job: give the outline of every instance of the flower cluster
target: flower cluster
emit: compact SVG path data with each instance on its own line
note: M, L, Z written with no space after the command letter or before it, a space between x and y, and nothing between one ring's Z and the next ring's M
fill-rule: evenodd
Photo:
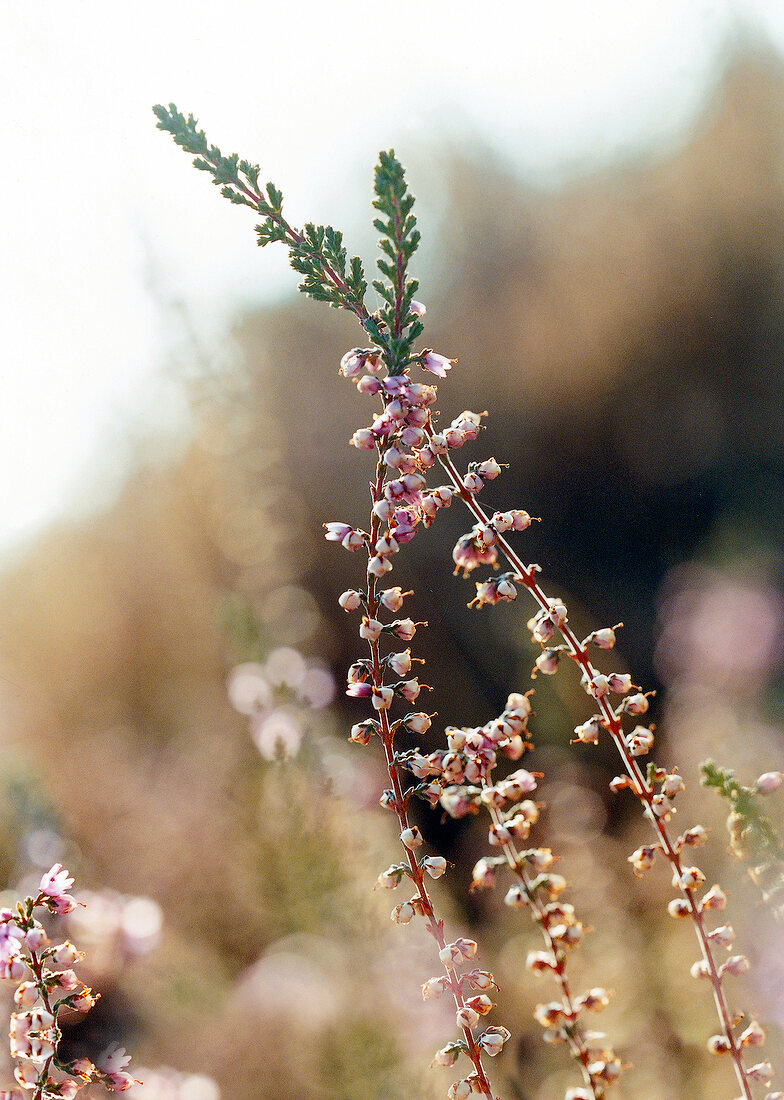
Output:
M403 644L411 642L422 623L400 615L408 593L399 586L381 587L381 580L392 572L399 549L414 538L419 527L429 527L439 510L451 504L453 492L445 486L428 488L425 471L434 466L438 455L478 435L480 417L464 412L445 433L432 432L431 410L436 398L436 386L411 380L409 367L415 363L442 378L452 361L431 351L420 353L400 373L384 375L384 359L371 349L354 348L344 356L339 369L363 394L380 398L382 406L368 426L358 429L351 440L355 448L376 452L376 477L372 484L369 531L339 521L325 524L325 537L351 552L366 551L366 587L344 591L338 601L345 612L360 614L358 634L368 645L368 656L358 658L348 670L346 692L350 697L367 700L375 715L353 725L349 739L366 745L375 734L382 740L390 782L381 803L397 815L405 860L391 866L379 876L377 886L394 889L406 878L414 884L414 896L392 908L392 920L404 926L421 916L437 943L444 973L427 981L422 992L426 999L450 993L455 1003L456 1023L463 1036L437 1053L434 1064L452 1066L462 1051L473 1064L473 1071L450 1086L449 1095L452 1100L477 1092L490 1098L492 1094L481 1060L482 1053L495 1057L510 1034L504 1027L494 1026L474 1035L479 1020L492 1010L493 975L475 968L461 974L461 968L476 957L477 944L469 939L446 940L442 922L436 918L425 880L439 878L447 871L445 858L419 855L424 840L418 827L409 823L408 803L414 793L435 805L443 795L440 783L419 784L404 792L401 780L402 768L419 775L429 774L427 763L418 764L417 754L396 752L394 734L402 727L418 735L427 732L432 718L426 711L411 711L394 720L390 713L397 700L410 708L427 688L414 673L414 665L422 662ZM471 472L476 481L473 492L496 473L488 464ZM422 317L425 307L412 300L408 318Z
M527 727L531 711L530 693L510 695L502 715L478 728L446 728L447 747L425 756L416 749L398 756L398 762L421 780L433 780L441 789L439 804L454 819L485 810L491 820L487 842L501 854L480 858L473 870L472 890L493 887L499 868L507 865L515 879L505 896L505 904L518 910L527 907L540 930L546 949L529 953L527 964L532 973L551 975L558 985L560 1000L538 1005L534 1015L543 1028L545 1041L555 1045L566 1043L581 1067L585 1087L570 1090L571 1100L600 1100L621 1072L621 1062L610 1048L591 1048L579 1021L586 1012L602 1010L609 1001L609 993L597 987L579 996L572 992L566 972L567 954L580 943L585 931L572 905L561 899L568 882L554 870L556 860L550 848L524 847L540 813L540 805L529 797L536 789L541 775L521 768L501 779L492 776L500 755L517 762L531 746Z
M477 530L489 529L494 551L504 556L511 567L509 579L525 587L539 606L528 625L534 643L541 648L531 676L556 674L565 655L579 667L582 686L597 710L587 721L575 727L575 742L596 744L603 729L609 734L622 759L626 773L613 779L609 787L615 793L628 789L640 800L644 813L656 832L655 842L637 849L629 858L635 874L640 875L651 866L658 852L670 863L673 885L681 893L669 906L670 915L693 919L702 956L692 969L693 975L706 977L710 982L723 1034L711 1038L707 1047L713 1052L730 1054L745 1099L752 1100L751 1082L769 1083L773 1073L768 1061L747 1067L743 1058L744 1047L759 1044L764 1037L757 1023L736 1035L742 1017L730 1012L723 987L724 976L742 974L750 967L745 955L733 955L720 964L714 958L715 948L731 948L735 936L729 924L710 930L706 924L705 915L724 906L724 895L717 884L699 898L706 879L700 868L684 863L683 851L703 844L707 838L705 827L697 824L673 839L666 827L676 811L675 799L686 785L676 769L668 770L650 763L644 772L638 761L649 754L654 743L654 727L636 721L648 711L651 692L643 692L625 672L601 673L594 665L590 649L613 650L619 625L597 629L581 640L572 631L564 601L547 596L537 581L540 565L524 565L497 525L497 516L489 517L473 497L461 490L462 478L448 454L439 458L457 493L477 520L472 533L457 541L455 556ZM478 583L475 604L482 606L483 583ZM771 1092L765 1100L775 1100L781 1094Z
M15 911L8 908L0 909L0 977L17 983L14 998L16 1008L10 1020L10 1053L16 1064L14 1072L17 1084L35 1100L59 1097L69 1100L85 1085L98 1082L114 1093L127 1090L135 1081L127 1071L130 1058L117 1043L113 1043L93 1062L83 1057L66 1064L58 1057L61 1032L59 1017L62 1012L86 1013L99 997L79 979L72 966L84 957L69 940L52 944L43 925L34 914L39 908L54 916L69 914L77 904L70 892L74 881L60 864L55 864L41 879L38 895L18 903ZM23 1093L15 1089L0 1093L4 1100L21 1100Z

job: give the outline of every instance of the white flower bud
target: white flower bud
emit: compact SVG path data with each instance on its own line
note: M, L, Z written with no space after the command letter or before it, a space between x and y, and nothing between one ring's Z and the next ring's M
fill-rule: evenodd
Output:
M595 717L576 727L574 731L576 736L577 741L588 744L597 744L599 739L599 733L602 727L599 719Z
M731 925L724 925L716 928L707 935L709 939L718 946L726 948L730 947L736 938L734 930Z
M464 1028L471 1029L476 1026L479 1020L479 1013L467 1006L464 1006L456 1012L456 1023L459 1028Z
M706 911L716 911L723 910L726 906L726 896L722 890L718 885L714 885L710 889L702 898L699 907L701 912Z
M429 978L422 986L423 1000L438 999L445 992L449 985L449 981L445 976Z
M396 923L402 925L406 925L410 923L415 914L414 906L409 902L405 902L395 907L391 913L391 920Z
M699 887L705 880L705 876L699 868L695 867L685 867L676 879L675 884L680 886L684 890L693 890Z
M511 1033L505 1027L497 1026L496 1027L488 1028L478 1040L478 1045L491 1057L495 1057L502 1049L504 1045L511 1037Z
M757 1021L752 1021L739 1037L742 1046L760 1046L764 1044L765 1040L765 1032Z
M537 658L535 664L537 669L541 672L547 675L552 675L557 671L560 654L560 650L545 649Z
M612 673L608 678L608 683L610 690L617 694L625 694L631 689L632 685L630 674L624 674Z
M773 1070L770 1061L764 1061L747 1068L747 1076L752 1080L760 1083L764 1085L768 1085L773 1077Z
M339 604L345 611L349 612L357 610L361 605L361 600L360 593L354 590L347 590L341 594L338 600Z
M378 688L374 687L372 692L371 699L372 706L378 711L385 710L390 707L393 699L393 689L383 686Z
M604 649L609 650L613 648L616 642L616 636L614 628L603 628L593 632L586 640L586 643L591 642L598 647Z
M425 712L418 712L409 716L406 720L406 725L409 730L417 734L425 733L431 727L431 719Z
M704 960L700 959L691 966L690 971L691 976L696 979L709 977L709 970L708 965Z
M445 873L447 865L446 859L441 856L429 856L422 860L421 865L432 879L438 879Z
M516 884L510 887L505 896L504 903L508 906L514 908L524 908L528 903L528 899L522 887Z
M39 991L36 982L25 981L14 991L14 1000L17 1005L22 1008L30 1008L39 1000Z
M641 693L637 693L627 697L623 702L621 706L622 711L630 714L637 715L642 714L647 712L649 708L649 701L645 694Z
M423 844L423 838L417 825L409 828L404 829L400 836L400 840L407 849L413 851Z
M728 958L719 969L721 975L726 973L732 976L739 976L747 972L750 968L750 964L748 958L743 955L735 955Z
M383 624L377 620L364 617L360 626L359 631L360 637L371 642L376 642L380 636Z
M773 793L781 786L782 780L784 780L784 773L777 771L775 772L768 772L763 774L756 780L755 787L758 792L763 795L767 795Z

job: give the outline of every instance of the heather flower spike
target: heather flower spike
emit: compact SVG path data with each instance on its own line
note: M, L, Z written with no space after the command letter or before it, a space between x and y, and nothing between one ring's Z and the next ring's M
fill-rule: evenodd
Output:
M610 995L600 986L576 995L566 981L565 959L584 931L571 906L559 899L567 886L548 848L523 848L540 809L526 794L536 776L522 768L501 782L490 776L500 754L516 762L527 749L528 696L513 695L500 718L480 728L446 728L447 747L427 756L418 750L399 751L394 739L398 728L424 733L432 719L424 711L403 714L422 686L403 669L411 655L397 647L412 640L419 624L409 617L393 619L407 594L389 583L401 550L457 498L470 513L472 527L453 548L454 571L466 577L485 565L495 573L477 584L476 607L514 600L525 589L538 608L529 625L538 652L533 675L555 675L574 661L593 714L575 729L576 741L589 747L607 735L620 755L625 773L612 781L612 791L634 793L653 832L652 842L631 855L632 872L641 877L654 862L667 861L676 897L669 903L670 914L692 920L702 955L692 969L711 986L721 1030L708 1044L731 1061L744 1099L752 1100L752 1082L768 1085L773 1071L766 1060L747 1067L743 1051L764 1039L762 1028L743 1031L726 998L723 980L745 972L749 963L740 952L719 963L713 952L729 950L735 936L729 924L710 927L707 920L727 902L718 884L705 889L705 874L691 862L691 849L703 843L707 831L693 822L675 839L669 828L685 783L677 771L640 763L653 747L656 729L644 720L649 697L624 670L601 671L593 664L592 650L612 651L621 624L596 630L581 641L573 631L565 603L546 594L538 581L539 564L525 565L510 539L528 528L533 518L523 509L489 514L478 501L485 484L499 476L502 465L490 456L458 470L453 453L477 440L484 414L466 410L447 427L437 423L436 387L411 378L415 364L442 380L456 361L430 348L416 349L425 312L407 268L420 240L402 167L392 153L381 153L375 176L375 227L380 235L379 279L372 282L380 307L367 307L364 269L357 256L349 260L340 233L324 226L292 227L282 213L282 195L272 183L260 188L258 167L209 145L192 115L186 118L173 106L155 108L159 128L168 131L232 202L250 207L258 219L259 244L284 243L305 294L354 313L370 346L348 349L338 369L362 397L378 402L367 423L356 430L350 443L375 458L367 531L348 523L326 523L326 539L367 558L364 582L340 596L340 607L359 616L358 634L366 653L348 678L349 694L371 710L353 727L350 739L363 745L378 736L390 781L380 803L396 815L405 877L413 881L414 895L394 908L392 917L400 925L423 923L436 942L443 973L425 983L426 998L450 992L460 1037L437 1052L433 1064L453 1067L465 1055L472 1068L451 1085L449 1097L493 1096L481 1056L495 1056L509 1036L499 1024L478 1032L481 1020L491 1009L492 975L471 989L475 942L461 938L448 942L425 881L444 868L425 853L422 836L408 818L409 800L416 795L455 818L485 810L490 816L488 843L499 853L481 858L474 869L474 887L489 886L505 863L515 877L505 899L512 908L528 907L544 938L544 949L529 955L529 969L555 978L561 999L539 1005L535 1013L551 1043L567 1042L583 1069L583 1085L568 1090L569 1100L598 1100L621 1073L621 1060L579 1027L582 1013L601 1010ZM781 773L764 773L753 793L773 793ZM749 828L735 808L733 826L741 843ZM394 864L378 881L388 887L397 876ZM401 773L407 770L415 782L406 789ZM446 484L432 484L436 471L443 471ZM503 559L508 572L494 575Z
M38 895L19 902L14 910L0 909L0 958L2 962L2 977L15 982L14 1001L16 1009L10 1019L10 1049L16 1082L34 1100L71 1100L81 1088L92 1083L101 1084L110 1092L126 1091L135 1081L126 1068L131 1058L115 1042L93 1064L85 1058L69 1064L58 1055L61 1036L59 1016L64 1009L86 1014L99 997L83 983L71 967L84 957L70 941L52 944L34 913L43 907L56 917L72 911L77 903L69 893L75 881L60 864L56 864L42 877Z

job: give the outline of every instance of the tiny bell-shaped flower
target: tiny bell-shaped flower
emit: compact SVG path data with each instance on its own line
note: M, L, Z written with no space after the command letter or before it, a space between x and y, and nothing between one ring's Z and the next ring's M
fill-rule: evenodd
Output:
M421 846L424 841L418 826L414 826L404 829L400 835L400 839L402 843L408 850L412 851Z
M528 903L528 898L524 891L520 885L515 884L509 888L504 898L504 903L511 908L524 908Z
M444 976L430 978L423 984L422 989L423 998L425 1001L440 998L450 985L449 979Z
M466 1005L458 1009L456 1013L456 1023L459 1028L471 1029L476 1026L480 1018L479 1014L475 1009L471 1008Z
M768 795L774 792L781 786L782 780L784 780L784 773L777 771L775 772L767 772L761 775L756 781L754 785L757 792L763 795Z
M445 858L441 856L429 856L422 860L421 865L431 878L436 879L442 877L446 870L447 862Z
M40 891L43 903L54 913L62 915L70 912L76 907L76 903L68 892L73 885L74 880L64 868L57 862L47 873L43 875L40 884Z
M750 965L748 958L743 955L730 956L719 969L721 975L726 973L732 976L739 976L749 971Z
M698 867L684 867L675 880L675 885L679 885L682 890L693 890L698 888L705 880L705 875Z
M445 378L447 373L456 361L448 358L438 353L428 350L420 356L419 361L421 366L438 377Z
M768 1061L763 1061L752 1066L747 1069L747 1076L752 1080L767 1086L772 1079L773 1075L772 1064Z
M495 1026L487 1029L478 1039L478 1044L490 1057L494 1057L500 1053L505 1043L511 1038L511 1034L505 1027L499 1026Z
M760 1046L764 1044L765 1040L765 1033L761 1026L756 1021L752 1021L739 1037L742 1046Z
M723 910L726 906L726 896L723 891L718 885L713 885L703 896L699 904L700 911L716 911Z
M415 909L412 903L409 901L396 906L391 913L391 920L396 923L402 925L406 925L410 923L415 915Z

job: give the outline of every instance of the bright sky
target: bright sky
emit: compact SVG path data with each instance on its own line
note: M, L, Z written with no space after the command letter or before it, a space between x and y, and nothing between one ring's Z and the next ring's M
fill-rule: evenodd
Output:
M548 5L521 0L476 5L475 0L398 0L393 5L364 0L235 0L229 7L201 1L143 0L121 5L99 0L40 0L34 6L5 4L0 14L3 55L0 90L3 147L0 297L4 357L0 435L0 548L13 546L54 516L84 508L117 477L132 422L136 438L168 417L179 427L183 420L163 381L163 369L178 334L160 296L181 298L207 338L218 334L239 298L254 302L295 285L282 257L257 250L249 219L218 197L169 139L155 130L150 104L170 101L198 116L208 135L224 149L261 161L263 175L282 186L290 218L356 223L352 203L368 182L377 149L394 146L404 161L441 133L455 140L465 126L530 174L559 177L585 162L676 135L695 113L716 57L741 26L760 29L784 50L784 5L778 0L551 0Z

